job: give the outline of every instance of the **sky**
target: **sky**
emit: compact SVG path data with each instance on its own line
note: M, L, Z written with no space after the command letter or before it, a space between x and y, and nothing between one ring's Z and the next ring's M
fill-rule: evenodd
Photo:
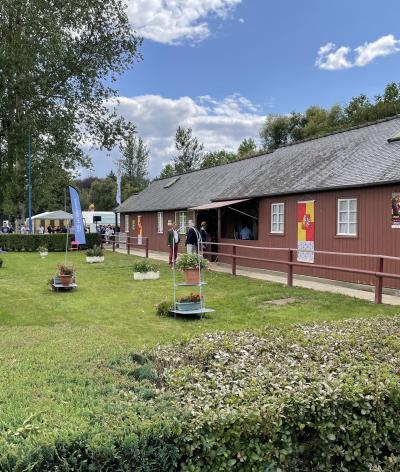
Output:
M259 139L259 131L267 115L303 111L311 105L329 107L337 103L346 104L353 96L364 93L371 97L381 93L388 82L400 82L400 2L396 0L308 0L300 2L296 0L142 0L127 0L130 24L144 39L141 51L143 59L120 77L116 84L119 94L118 112L135 124L138 133L149 146L151 155L149 175L154 178L175 155L174 137L177 126L191 127L207 151L222 149L235 150L244 138ZM81 174L103 177L116 167L117 150L108 153L90 150L94 168Z

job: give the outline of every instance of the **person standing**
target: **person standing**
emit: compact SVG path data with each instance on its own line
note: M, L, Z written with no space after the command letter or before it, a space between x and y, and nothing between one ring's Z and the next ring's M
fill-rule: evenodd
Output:
M253 239L252 232L248 224L245 224L245 225L240 232L240 239L243 240L249 240Z
M27 231L25 225L22 225L20 229L20 233L24 235L28 232Z
M38 231L40 235L43 235L45 231L44 227L42 226L44 225L40 225L39 229Z
M47 228L48 234L52 234L53 230L52 226L51 225L50 223L49 226Z
M197 234L192 221L190 220L189 219L188 225L189 227L186 236L185 244L187 253L190 254L196 253L198 248L197 247L198 243Z
M167 242L169 249L169 265L175 264L177 258L178 250L180 239L180 237L177 230L177 226L175 222L173 223L169 223L168 226L169 227L167 235Z
M207 229L207 222L203 221L201 224L200 231L201 240L202 244L202 251L206 251L207 249L207 242L208 238Z

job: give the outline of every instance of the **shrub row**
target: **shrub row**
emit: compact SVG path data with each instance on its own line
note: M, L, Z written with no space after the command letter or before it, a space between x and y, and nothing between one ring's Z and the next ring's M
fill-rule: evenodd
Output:
M99 438L88 433L69 436L62 433L53 441L36 438L20 447L10 446L6 454L0 454L0 471L68 471L176 471L351 472L394 472L400 470L400 381L400 318L365 320L274 329L257 334L250 332L214 333L133 355L108 367L117 371L118 378L127 378L120 396L135 399L126 406L126 415L120 414L114 428ZM140 404L145 405L138 416L140 420L133 428L125 420Z
M67 234L63 233L58 233L56 234L32 235L10 234L0 234L0 248L9 251L26 251L28 252L37 251L40 246L46 246L50 252L61 251L65 250ZM86 243L85 247L92 247L95 245L99 245L101 241L101 235L94 233L89 233L85 235L86 239ZM69 248L74 238L74 234L68 234L68 242Z
M151 355L165 392L172 394L174 406L189 415L182 422L182 433L177 442L180 448L180 470L189 471L399 471L400 465L400 318L348 321L335 325L327 324L270 330L260 335L252 333L214 333L173 346L155 348Z

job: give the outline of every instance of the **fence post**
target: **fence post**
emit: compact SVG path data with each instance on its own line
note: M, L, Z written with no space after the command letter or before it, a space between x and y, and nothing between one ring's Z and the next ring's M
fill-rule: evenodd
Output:
M383 277L379 275L376 276L375 293L375 304L382 304L383 281ZM379 256L378 261L378 272L382 273L384 268L384 258Z
M149 239L147 236L145 244L145 257L148 258L149 256Z
M130 252L130 238L131 237L127 236L127 253L129 256Z
M115 237L114 235L112 244L113 248L113 252L115 252L115 243L116 245L115 241Z
M236 276L236 247L234 244L232 247L232 275L235 276Z
M293 265L290 263L293 262L293 249L289 249L288 260L289 264L288 265L287 284L290 287L294 286L293 285Z

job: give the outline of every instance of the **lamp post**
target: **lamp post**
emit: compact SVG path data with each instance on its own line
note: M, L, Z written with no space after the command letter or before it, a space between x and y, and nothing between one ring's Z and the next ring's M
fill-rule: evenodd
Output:
M29 133L28 138L28 203L29 225L29 234L32 234L32 190L31 169L31 136Z

